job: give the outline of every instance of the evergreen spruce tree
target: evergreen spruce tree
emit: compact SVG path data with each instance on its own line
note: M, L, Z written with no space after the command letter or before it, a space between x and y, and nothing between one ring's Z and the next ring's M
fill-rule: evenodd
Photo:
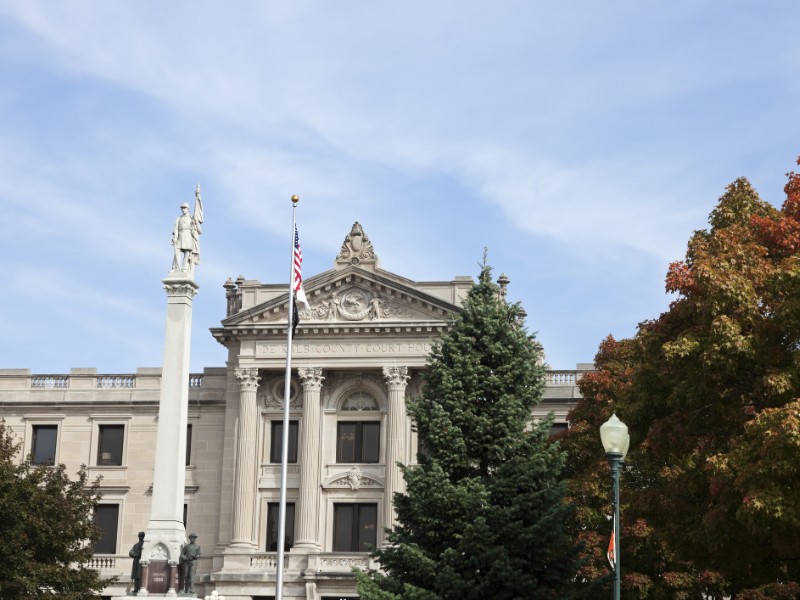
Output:
M416 466L402 466L407 492L394 497L398 525L388 535L389 544L373 553L383 572L357 573L360 597L375 600L413 599L426 600L449 599L562 599L572 597L573 580L578 569L578 548L563 530L572 510L563 500L564 489L559 477L564 461L563 453L547 439L551 420L533 423L532 410L542 397L544 372L540 346L522 325L523 312L518 304L506 304L491 280L491 270L484 262L478 283L471 289L463 309L450 328L433 346L426 370L423 396L410 401L409 410L422 447Z

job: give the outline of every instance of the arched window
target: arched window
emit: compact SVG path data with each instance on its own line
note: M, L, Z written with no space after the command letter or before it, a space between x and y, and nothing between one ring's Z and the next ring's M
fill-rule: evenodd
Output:
M337 446L336 459L338 463L378 463L380 451L380 407L374 396L364 391L356 391L349 394L342 402L340 406L340 417L337 426Z

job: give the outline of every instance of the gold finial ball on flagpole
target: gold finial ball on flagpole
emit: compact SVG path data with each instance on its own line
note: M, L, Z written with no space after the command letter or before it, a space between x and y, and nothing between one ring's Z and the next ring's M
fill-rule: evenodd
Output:
M296 205L299 201L299 196L295 194L296 195L292 195L291 199L292 203Z

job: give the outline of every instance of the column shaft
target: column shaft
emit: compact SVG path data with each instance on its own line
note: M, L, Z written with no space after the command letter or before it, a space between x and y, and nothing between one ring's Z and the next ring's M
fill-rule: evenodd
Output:
M321 367L297 369L303 388L303 412L301 438L302 446L300 457L300 498L299 515L295 547L301 548L320 549L318 526L319 522L319 513L321 470L320 459L320 422L321 416L320 393L323 379Z
M192 309L193 298L198 288L197 284L182 274L175 274L163 280L165 290L167 294L167 307L164 352L160 394L151 509L142 557L149 558L154 544L160 541L168 546L170 558L177 560L181 545L185 540L185 529L183 523L183 509L185 486L185 466L186 440Z
M232 546L254 548L254 499L256 492L256 455L258 446L257 441L257 408L256 395L259 379L258 370L254 368L236 368L235 374L240 386L239 416L237 426L236 465L234 488L233 523Z
M395 492L403 492L405 488L405 483L397 463L402 462L406 459L408 441L407 437L408 423L406 411L405 392L409 378L407 367L384 367L383 373L387 383L389 403L387 421L386 443L384 527L390 528L394 526L395 520L395 515L393 503L393 496Z

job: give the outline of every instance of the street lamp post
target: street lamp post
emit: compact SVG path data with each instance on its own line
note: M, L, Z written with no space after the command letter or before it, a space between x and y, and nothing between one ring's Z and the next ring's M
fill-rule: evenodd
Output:
M613 538L614 566L613 600L620 600L620 554L619 550L620 542L620 515L619 482L621 466L627 453L630 441L627 425L623 424L614 413L600 428L600 436L611 469L612 483L612 502L614 527Z

